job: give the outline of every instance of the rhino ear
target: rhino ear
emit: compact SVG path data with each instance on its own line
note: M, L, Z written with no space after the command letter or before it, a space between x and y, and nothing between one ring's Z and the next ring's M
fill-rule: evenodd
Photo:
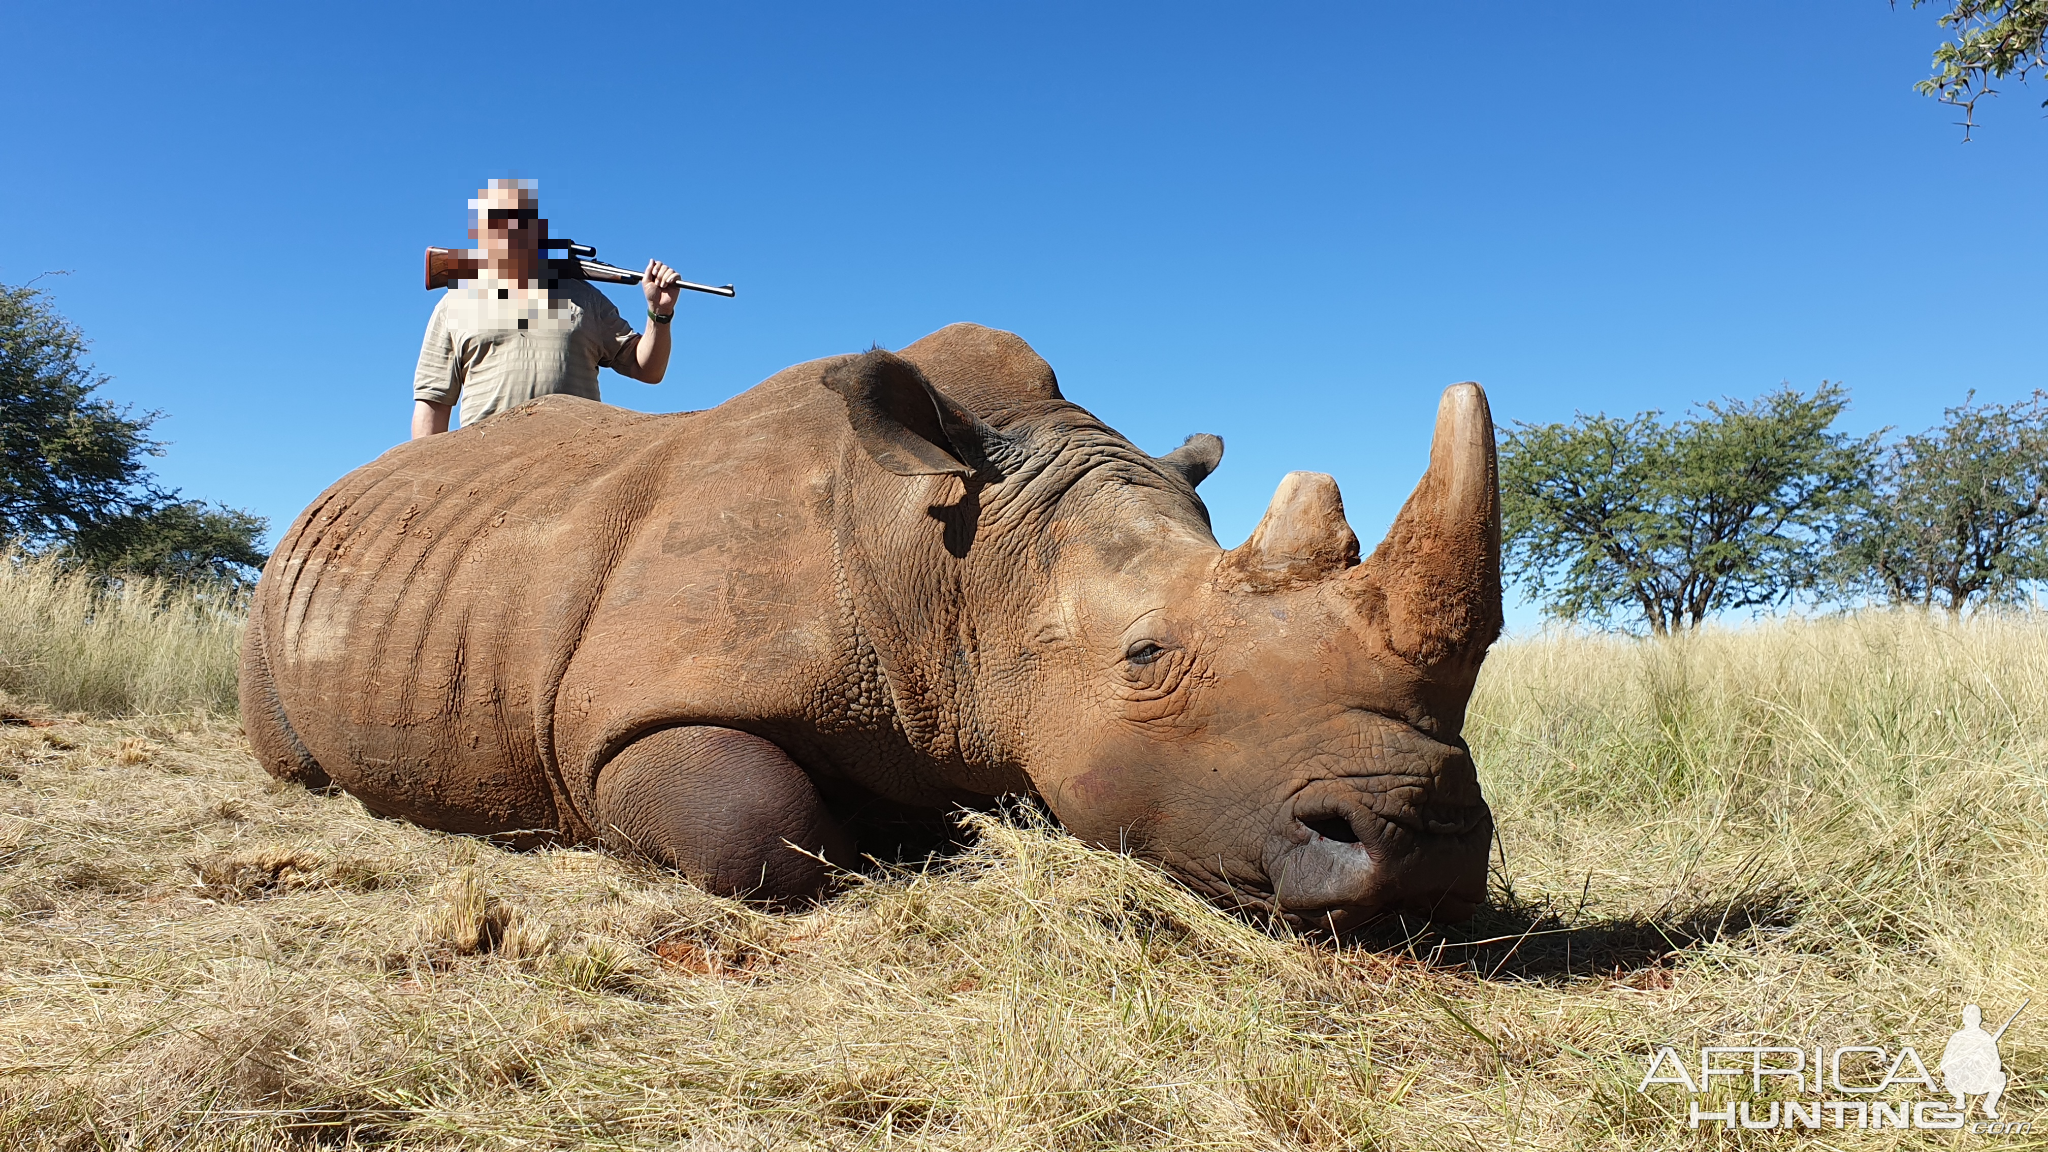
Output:
M826 371L822 383L842 397L855 435L864 450L883 468L898 475L973 475L993 472L995 458L1001 454L1002 436L931 385L917 366L878 348L860 356L846 358Z
M1224 450L1224 442L1220 437L1205 433L1198 433L1188 437L1182 446L1158 458L1157 461L1161 466L1176 472L1185 478L1191 486L1197 486L1220 465Z

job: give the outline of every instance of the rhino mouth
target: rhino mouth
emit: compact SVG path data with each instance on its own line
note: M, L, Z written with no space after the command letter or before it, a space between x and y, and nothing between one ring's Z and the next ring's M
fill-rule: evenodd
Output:
M1270 840L1260 862L1270 885L1273 908L1287 916L1343 929L1389 913L1416 913L1433 920L1454 921L1468 918L1486 898L1486 866L1492 833L1491 813L1483 806L1413 815L1409 820L1392 821L1360 804L1342 812L1331 812L1324 800L1297 810L1290 827Z
M1414 913L1439 921L1465 920L1484 901L1493 830L1492 815L1481 794L1475 765L1462 741L1440 739L1392 717L1354 711L1341 731L1317 742L1322 748L1343 747L1352 755L1297 784L1273 804L1270 829L1251 854L1265 903L1273 913L1319 924L1357 924L1390 913Z
M1462 749L1437 743L1431 773L1342 776L1307 781L1277 807L1275 828L1255 851L1255 878L1230 879L1230 901L1304 927L1348 930L1385 915L1410 913L1445 922L1467 919L1484 900L1493 822Z
M1187 884L1220 905L1258 920L1280 921L1305 932L1343 934L1391 915L1414 915L1443 924L1466 920L1484 903L1493 821L1484 802L1457 810L1437 810L1393 822L1361 804L1339 813L1328 802L1304 803L1289 814L1286 827L1269 838L1251 866L1240 871L1215 858L1203 865L1170 857L1163 862Z

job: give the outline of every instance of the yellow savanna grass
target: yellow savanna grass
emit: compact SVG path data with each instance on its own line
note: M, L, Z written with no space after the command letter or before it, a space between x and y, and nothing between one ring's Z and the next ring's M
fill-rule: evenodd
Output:
M106 716L201 711L232 712L235 706L236 669L243 626L243 597L231 589L130 577L109 582L62 563L52 555L33 556L0 547L0 692L63 712L79 711Z
M1082 845L1025 813L976 817L978 843L950 860L853 879L821 906L776 914L717 899L634 862L576 850L520 854L371 817L353 801L271 783L224 718L0 728L0 1147L821 1148L1611 1149L1805 1146L1789 1133L1692 1130L1680 1088L1637 1089L1655 1045L1912 1043L1932 1066L1966 999L2001 1021L2048 973L2048 619L1874 613L1650 641L1553 634L1505 643L1491 656L1467 726L1501 830L1492 905L1455 930L1392 922L1341 946L1300 940L1216 912L1146 864ZM2048 1009L2006 1035L2007 1117L2048 1119ZM1828 1129L1814 1135L1827 1147L2040 1147L2042 1136Z

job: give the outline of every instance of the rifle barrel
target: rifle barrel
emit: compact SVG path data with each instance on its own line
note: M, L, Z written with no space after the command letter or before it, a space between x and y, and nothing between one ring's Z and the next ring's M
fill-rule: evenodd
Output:
M636 285L641 283L643 278L641 273L589 259L578 259L576 262L585 280ZM730 298L737 295L733 285L710 286L679 280L676 287Z
M2031 998L2024 999L2022 1003L1992 1037L1994 1043L1997 1041L2031 1002Z

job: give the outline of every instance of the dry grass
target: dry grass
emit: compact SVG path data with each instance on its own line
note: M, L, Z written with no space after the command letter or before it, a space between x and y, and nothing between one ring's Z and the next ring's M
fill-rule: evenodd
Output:
M984 819L979 846L930 870L856 881L822 908L776 916L717 899L631 863L573 850L519 855L369 817L355 802L272 785L248 759L231 722L142 720L0 727L0 1144L10 1148L255 1148L292 1145L518 1148L1650 1148L1793 1143L1788 1134L1691 1132L1674 1088L1634 1091L1653 1044L1910 1042L1935 1058L1966 996L1999 1020L2030 991L2048 991L2048 620L2018 617L1953 626L1906 614L1707 633L1672 645L1554 636L1507 645L1490 661L1470 729L1502 830L1494 906L1453 934L1387 932L1340 949L1288 940L1216 913L1148 868L1029 822ZM2011 1116L2040 1111L2048 1024L2024 1017L2005 1041ZM2029 1147L2028 1139L1945 1133L1821 1132L1830 1147Z
M210 710L231 714L235 707L236 671L243 626L243 597L233 591L130 578L111 588L82 572L68 571L50 557L33 558L0 546L0 692L60 710L106 715L161 714Z

